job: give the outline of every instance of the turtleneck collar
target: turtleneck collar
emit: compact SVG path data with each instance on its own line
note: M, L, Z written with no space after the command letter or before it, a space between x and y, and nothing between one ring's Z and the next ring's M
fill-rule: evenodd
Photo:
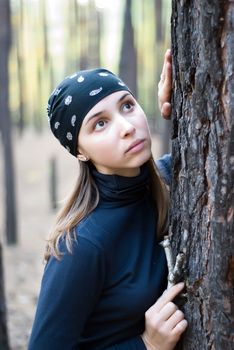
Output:
M99 173L96 169L92 169L92 174L99 191L100 195L100 204L110 204L111 206L116 205L123 205L131 203L145 197L143 196L149 192L149 170L147 164L144 164L140 169L140 175L133 177L128 177L117 175L108 175Z

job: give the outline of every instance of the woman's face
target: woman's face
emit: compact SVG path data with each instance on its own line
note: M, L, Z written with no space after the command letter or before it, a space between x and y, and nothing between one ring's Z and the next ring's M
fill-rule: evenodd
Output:
M83 121L78 138L78 156L83 155L89 158L100 173L107 174L113 174L125 176L135 176L139 174L140 168L151 156L151 139L148 125L145 114L140 106L130 93L123 91L118 91L106 97L99 102L88 112Z

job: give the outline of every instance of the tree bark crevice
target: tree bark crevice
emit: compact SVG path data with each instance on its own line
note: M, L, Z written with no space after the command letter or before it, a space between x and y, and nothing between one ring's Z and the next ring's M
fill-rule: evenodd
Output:
M233 288L229 284L233 283L234 229L233 221L234 185L234 122L234 78L234 3L229 1L219 1L199 0L195 2L173 0L172 22L173 76L175 80L172 99L173 109L172 153L173 159L173 177L171 192L170 222L173 234L171 238L175 257L182 250L186 256L186 263L184 267L184 275L188 296L188 300L184 307L185 314L188 320L189 327L184 338L182 348L186 350L211 350L233 349L234 341L234 301Z

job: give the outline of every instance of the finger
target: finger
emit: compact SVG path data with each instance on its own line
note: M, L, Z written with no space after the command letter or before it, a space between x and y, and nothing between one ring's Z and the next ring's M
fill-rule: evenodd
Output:
M166 119L170 119L171 112L172 108L170 103L168 102L164 102L166 103L163 103L161 110L161 115Z
M166 64L165 71L164 83L164 87L170 92L172 88L172 67L171 63L167 62Z
M184 287L184 283L182 282L175 285L164 291L164 292L161 297L157 300L155 304L154 303L148 311L148 313L156 313L160 311L167 303L171 301L182 291Z
M172 54L170 49L168 49L165 54L164 56L164 60L162 72L161 77L161 81L164 82L166 75L167 71L167 67L168 63L170 66L172 62Z
M172 317L176 312L178 309L178 307L172 302L167 303L160 311L159 314L161 320L166 321ZM173 327L170 328L174 328L175 327L175 323Z
M188 325L188 324L187 320L184 319L178 323L177 324L173 329L171 332L172 335L174 336L178 336L182 334L186 329Z
M167 49L165 55L166 60L171 63L172 61L172 53L171 49Z
M182 311L177 309L174 313L172 313L170 317L167 320L167 325L168 329L172 330L173 329L175 328L177 324L183 320L184 320L184 315Z
M160 79L160 81L164 82L166 75L166 70L167 62L170 61L170 56L169 51L171 50L167 50L164 56L164 60L163 67Z

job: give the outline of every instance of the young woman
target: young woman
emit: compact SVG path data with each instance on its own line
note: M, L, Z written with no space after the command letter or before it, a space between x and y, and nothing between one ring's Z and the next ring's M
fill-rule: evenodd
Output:
M183 284L178 284L165 291L167 279L167 266L163 248L158 244L166 228L168 201L167 189L161 177L169 184L170 178L170 156L165 156L155 164L151 152L151 138L145 114L127 86L114 74L103 68L78 72L62 81L52 94L49 100L48 110L49 122L53 133L67 150L78 159L80 166L76 188L61 211L54 229L48 241L45 257L47 262L42 281L35 319L29 344L29 350L114 349L129 349L168 350L173 349L187 325L183 314L172 301L183 288ZM165 61L160 89L166 91L159 99L168 116L170 107L165 104L170 86L166 83L170 78L170 54L167 53Z

